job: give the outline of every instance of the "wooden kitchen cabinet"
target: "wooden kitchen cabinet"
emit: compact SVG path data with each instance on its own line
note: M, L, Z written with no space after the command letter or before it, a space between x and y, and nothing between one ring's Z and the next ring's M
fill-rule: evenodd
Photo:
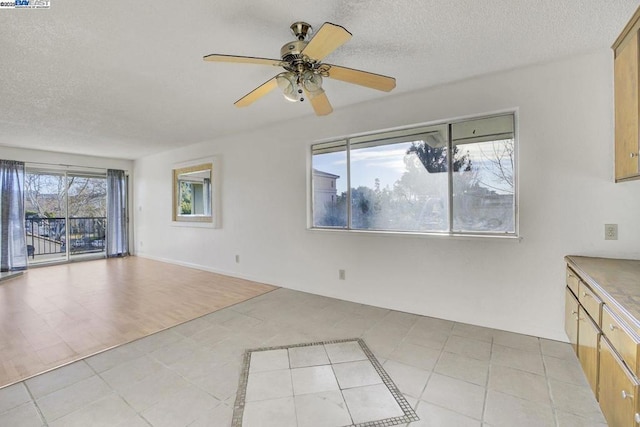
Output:
M598 327L582 307L579 307L578 345L578 358L581 364L586 377L596 398L598 398L599 341L601 333Z
M623 321L609 309L605 308L603 311L603 321L602 328L603 332L609 341L623 359L630 370L638 376L640 373L640 365L639 361L640 351L640 337Z
M565 293L565 330L572 345L577 346L576 354L590 386L610 427L640 427L640 287L640 260L614 259L574 256L566 256L567 270ZM578 289L578 295L571 289ZM576 308L578 321L575 317Z
M567 286L565 293L565 330L576 355L578 351L578 313L579 303L569 288Z
M612 47L614 54L614 89L615 111L615 182L640 178L640 165L638 156L640 149L639 124L640 120L639 71L639 46L640 12L639 8L622 32Z
M628 427L637 426L636 421L640 419L640 415L637 417L638 409L638 393L639 389L637 380L629 371L609 344L607 339L602 339L601 345L600 362L600 371L604 372L600 379L600 397L599 402L603 413L609 425L613 427Z

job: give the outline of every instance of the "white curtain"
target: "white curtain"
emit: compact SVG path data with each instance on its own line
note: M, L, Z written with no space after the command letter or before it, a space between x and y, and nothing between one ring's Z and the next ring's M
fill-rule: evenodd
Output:
M27 268L27 258L24 201L24 181L25 167L23 162L4 160L0 160L0 272L23 270Z
M125 172L121 170L113 170L109 169L107 173L107 257L127 256L129 252L128 248L127 217L126 205L127 201L127 185Z

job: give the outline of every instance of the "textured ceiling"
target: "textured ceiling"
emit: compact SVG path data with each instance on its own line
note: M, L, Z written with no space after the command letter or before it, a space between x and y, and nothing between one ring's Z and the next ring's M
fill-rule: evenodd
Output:
M323 84L336 111L332 114L340 114L340 107L487 73L555 59L609 47L640 3L634 0L404 0L313 0L253 0L123 1L51 0L50 10L0 10L0 145L130 159L240 131L250 125L256 127L313 114L310 105L289 104L275 91L246 109L234 108L233 102L278 72L273 67L202 62L202 55L220 53L278 58L280 47L293 38L288 27L293 21L305 20L318 29L325 20L342 25L354 35L351 41L327 57L327 62L393 76L397 78L397 88L389 94L330 80Z

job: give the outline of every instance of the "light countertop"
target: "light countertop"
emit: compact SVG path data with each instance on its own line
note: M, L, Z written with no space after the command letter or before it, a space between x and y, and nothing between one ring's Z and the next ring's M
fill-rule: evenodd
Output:
M635 330L640 335L640 260L617 259L577 256L571 255L564 257L568 264L583 280L590 287L597 293L610 308L625 319Z

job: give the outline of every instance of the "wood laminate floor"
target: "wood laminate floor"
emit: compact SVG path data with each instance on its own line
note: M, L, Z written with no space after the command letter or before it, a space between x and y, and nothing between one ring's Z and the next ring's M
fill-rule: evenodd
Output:
M23 275L0 283L0 388L68 363L182 323L271 291L277 287L137 257L101 260L32 269Z

